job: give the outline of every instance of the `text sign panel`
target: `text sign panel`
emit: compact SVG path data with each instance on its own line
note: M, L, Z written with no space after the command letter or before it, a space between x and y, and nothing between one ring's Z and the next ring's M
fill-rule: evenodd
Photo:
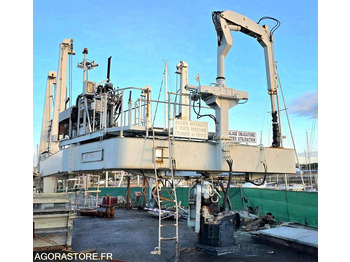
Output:
M175 119L174 122L174 128L173 135L179 137L193 138L202 139L208 139L208 123L206 122L195 121L187 120Z
M251 143L257 143L257 141L256 132L245 131L231 130L229 132L229 137L231 137L234 142Z
M103 159L103 149L101 149L99 150L91 151L82 153L81 156L81 162L87 162L102 161Z

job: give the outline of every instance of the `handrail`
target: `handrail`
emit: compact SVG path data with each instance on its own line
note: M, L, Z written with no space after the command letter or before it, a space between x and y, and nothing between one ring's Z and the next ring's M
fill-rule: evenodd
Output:
M114 89L109 91L95 96L92 98L93 104L88 108L85 99L79 99L79 104L77 127L77 136L103 130L107 131L108 127L116 125L120 126L120 137L123 137L126 126L134 126L132 125L143 126L146 128L146 137L148 137L148 131L149 127L147 121L152 118L152 114L151 105L155 103L167 104L168 112L166 112L168 120L164 128L164 129L168 128L168 136L171 136L170 131L171 121L173 121L176 116L178 106L188 106L189 109L194 108L199 108L199 105L195 105L189 98L189 104L175 101L171 101L172 96L186 96L191 97L191 94L184 94L173 92L166 92L168 97L167 101L150 99L150 87L143 88L133 87L124 87L126 88ZM125 97L125 92L132 89L137 90L146 91L149 95L138 97L134 103ZM117 104L112 104L110 108L108 105L109 94L120 97L120 115L118 120L115 113ZM82 122L89 123L89 127L79 121L82 116L86 119ZM200 106L204 109L211 109L209 106ZM91 108L92 112L92 117L87 113ZM191 121L191 110L189 110L190 113L188 117ZM174 110L170 110L172 106ZM127 107L125 103L128 103ZM86 112L81 112L82 110ZM84 127L81 126L82 123Z

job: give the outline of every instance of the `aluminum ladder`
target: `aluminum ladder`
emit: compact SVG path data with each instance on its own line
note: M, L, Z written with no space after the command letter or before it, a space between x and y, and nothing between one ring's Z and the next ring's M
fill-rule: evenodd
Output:
M175 241L175 261L179 261L179 209L177 199L176 188L174 180L175 180L175 170L176 164L175 160L172 156L172 141L169 137L169 161L171 176L171 181L172 193L174 197L172 202L174 202L175 210L174 215L175 219L175 223L167 224L162 224L162 220L161 205L162 201L160 195L161 188L159 182L161 178L158 175L158 171L155 163L155 178L157 193L157 201L159 214L158 227L158 244L150 254L154 254L161 255L161 245L162 241ZM175 227L175 235L171 237L162 237L162 227Z

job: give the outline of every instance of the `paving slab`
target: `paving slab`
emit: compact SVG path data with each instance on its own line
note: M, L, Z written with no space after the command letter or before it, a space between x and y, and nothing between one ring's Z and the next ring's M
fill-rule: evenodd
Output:
M300 244L306 245L318 248L318 231L313 229L299 228L286 226L282 226L282 227L273 228L264 230L261 230L254 233L257 235L261 235L268 236L281 239L286 240Z

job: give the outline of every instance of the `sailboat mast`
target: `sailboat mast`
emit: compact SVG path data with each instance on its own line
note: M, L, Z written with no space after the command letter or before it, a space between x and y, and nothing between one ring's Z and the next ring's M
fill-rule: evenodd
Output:
M308 159L307 158L308 162L309 172L310 181L310 185L312 185L312 179L311 170L310 155L310 149L308 139L308 132L306 132L307 145L308 155L307 153Z
M168 106L167 101L168 103L167 85L167 61L165 61L164 78L164 103L164 120L165 120L164 124L164 128L166 128L168 125Z

